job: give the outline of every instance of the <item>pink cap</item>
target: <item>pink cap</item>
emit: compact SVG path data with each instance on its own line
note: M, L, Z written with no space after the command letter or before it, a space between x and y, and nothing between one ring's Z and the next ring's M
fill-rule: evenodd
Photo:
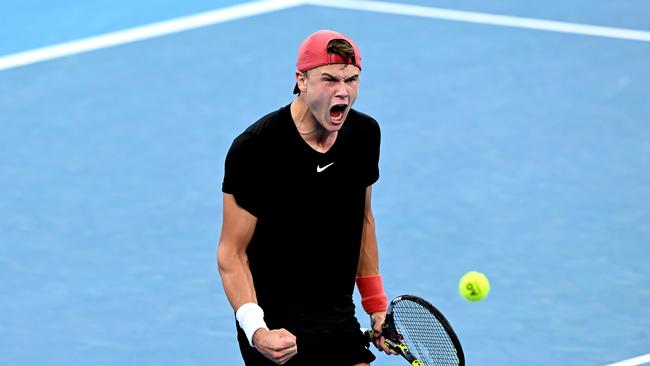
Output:
M312 34L305 39L299 47L297 63L296 63L298 71L306 71L321 66L331 64L351 64L355 65L361 69L361 55L357 46L350 38L338 32L327 30L321 30ZM329 42L336 39L342 39L350 43L354 50L355 55L354 59L345 59L339 55L335 54L331 54L327 52L327 46Z
M341 33L330 30L320 30L307 37L302 43L299 48L296 66L299 71L303 72L320 66L332 64L351 64L355 65L361 69L361 55L357 46L350 38ZM346 59L337 54L331 54L327 52L327 46L331 40L340 39L347 41L353 48L355 57L352 59ZM298 86L296 83L293 93L299 94Z

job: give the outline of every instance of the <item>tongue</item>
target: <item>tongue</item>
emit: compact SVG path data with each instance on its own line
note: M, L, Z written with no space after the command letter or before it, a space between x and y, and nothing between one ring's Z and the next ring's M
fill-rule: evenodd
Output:
M343 113L343 111L337 110L332 110L334 111L330 111L330 114L333 119L340 119L342 117Z

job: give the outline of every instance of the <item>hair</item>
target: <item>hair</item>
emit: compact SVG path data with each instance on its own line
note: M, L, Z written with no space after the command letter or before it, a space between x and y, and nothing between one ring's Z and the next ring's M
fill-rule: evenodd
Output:
M327 46L327 52L330 54L336 54L342 57L351 63L356 65L355 54L354 49L351 44L347 41L342 39L334 39L329 42Z
M351 44L347 41L343 39L334 39L329 42L327 46L327 50L328 54L336 54L342 57L352 64L356 66L356 61L354 49ZM307 70L301 73L308 79L308 74L310 70ZM297 90L297 94L301 94L299 90Z

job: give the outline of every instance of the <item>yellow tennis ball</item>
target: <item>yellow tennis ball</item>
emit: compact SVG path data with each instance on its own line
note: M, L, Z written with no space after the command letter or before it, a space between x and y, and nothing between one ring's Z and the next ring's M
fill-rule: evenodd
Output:
M482 273L474 271L471 271L462 276L459 283L459 291L462 296L466 299L470 301L480 301L484 299L489 293L490 289L490 284L488 278Z

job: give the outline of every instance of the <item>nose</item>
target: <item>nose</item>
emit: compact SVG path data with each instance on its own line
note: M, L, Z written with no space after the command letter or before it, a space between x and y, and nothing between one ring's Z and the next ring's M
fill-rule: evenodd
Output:
M343 99L347 99L348 95L349 97L349 92L348 87L345 82L346 81L342 81L337 84L336 92L335 93L335 97Z

